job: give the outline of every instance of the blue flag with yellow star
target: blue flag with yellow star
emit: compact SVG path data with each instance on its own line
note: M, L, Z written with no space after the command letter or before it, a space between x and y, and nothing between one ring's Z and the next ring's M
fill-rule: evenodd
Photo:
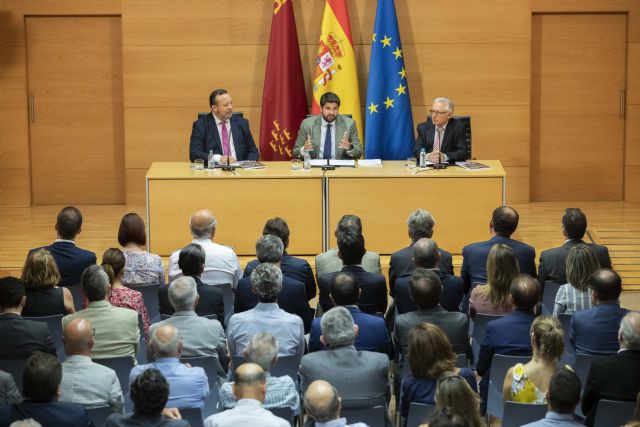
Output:
M366 103L365 136L365 158L379 158L385 160L401 160L410 157L413 151L414 140L412 112L401 44L396 15L394 0L378 0L372 43Z

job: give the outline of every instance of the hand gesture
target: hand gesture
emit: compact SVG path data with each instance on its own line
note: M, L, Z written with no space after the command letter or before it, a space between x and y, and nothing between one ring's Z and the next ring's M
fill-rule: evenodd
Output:
M340 142L340 148L347 150L349 150L351 149L351 145L349 141L347 132L344 132L344 133Z
M224 156L224 155L220 157L219 164L223 165L227 164L227 161L230 165L232 163L236 163L236 158L230 155L228 156Z
M311 138L309 134L307 134L307 137L305 141L304 147L304 151L313 151L313 144Z
M441 157L443 161L444 159L444 154L438 151L431 151L433 152L427 154L427 160L433 163L439 163Z

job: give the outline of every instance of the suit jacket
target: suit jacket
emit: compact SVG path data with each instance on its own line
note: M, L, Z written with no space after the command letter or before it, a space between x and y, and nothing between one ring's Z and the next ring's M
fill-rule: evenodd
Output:
M319 277L326 274L339 271L345 266L338 255L338 248L336 247L317 255L315 258L316 276ZM371 251L366 251L361 264L365 271L378 274L382 274L379 254Z
M462 279L459 277L444 273L439 269L431 269L439 276L443 289L440 304L444 309L450 312L455 312L459 311L459 306L464 294L464 285ZM396 282L396 287L394 301L398 314L402 314L418 310L410 295L409 281L411 276L407 275L399 278Z
M410 245L391 254L389 268L389 281L390 295L395 297L395 283L398 278L409 275L414 271L415 267L412 258L413 258L412 245ZM443 249L439 248L440 260L437 266L439 270L452 276L454 273L452 262L452 257L451 253Z
M597 405L600 399L606 399L620 401L635 401L640 388L640 350L624 350L616 354L606 357L594 359L587 378L582 399L582 410L587 418L586 425L593 425Z
M35 351L42 351L56 356L56 350L46 323L28 320L17 314L11 313L0 314L0 333L2 344L0 347L0 359L26 359Z
M0 370L0 405L15 403L21 403L23 398L21 394L17 387L12 375L4 371Z
M79 248L72 241L58 241L50 245L39 248L31 249L29 254L39 249L46 249L50 251L58 267L61 277L60 286L76 285L81 283L81 276L86 267L96 264L96 255L92 252Z
M209 151L212 149L214 154L223 155L223 150L222 145L213 113L204 115L200 115L194 123L190 140L190 161L197 159L202 159L207 163ZM254 142L249 126L248 120L237 115L233 115L230 119L231 132L237 160L258 160L259 154Z
M360 266L344 266L341 271L353 273L358 281L361 290L361 294L358 302L358 306L363 312L371 314L384 313L387 307L387 293L386 280L384 276L366 271ZM320 294L319 299L319 303L324 313L334 306L330 298L330 282L337 273L336 272L323 275L318 278L318 285Z
M196 307L196 312L198 316L202 316L215 314L220 322L224 325L224 306L223 293L221 289L215 285L210 285L203 283L199 277L192 276L197 285L197 290L199 297L198 303ZM159 305L160 313L172 315L175 311L169 300L168 293L169 286L161 285L158 292Z
M335 149L335 159L359 159L362 155L362 147L359 138L355 121L350 117L343 115L337 115L335 121L331 124L335 126L335 140L333 142ZM293 157L302 157L300 151L304 145L307 135L310 135L314 150L309 153L312 159L318 159L321 145L324 146L324 140L321 140L321 135L322 115L318 114L307 118L302 121L300 127L294 148ZM339 147L340 141L346 131L349 141L353 146L351 153Z
M578 353L597 355L613 354L619 350L618 332L622 318L628 313L628 310L620 307L619 304L600 304L595 307L588 309L575 312L572 317L569 335L571 344Z
M448 122L445 129L440 151L446 155L449 162L462 161L466 160L469 154L466 149L465 123L451 117ZM435 127L430 119L425 122L421 123L417 126L417 131L418 135L414 147L414 156L418 158L422 147L428 153L433 151L435 132Z
M283 275L283 284L282 289L278 297L278 306L288 313L296 315L302 319L304 327L305 334L309 332L313 318L311 309L307 299L304 283ZM251 290L251 282L250 277L245 277L239 281L235 291L234 313L238 313L249 310L255 307L259 301L257 297Z
M0 427L7 427L13 422L27 418L31 418L47 427L94 427L95 425L84 406L77 404L61 402L39 402L25 401L19 404L5 405L0 407Z
M104 425L106 427L183 427L191 426L189 422L185 420L174 420L166 419L162 416L152 417L143 416L138 414L133 413L131 414L113 414L108 417Z
M316 281L311 267L307 261L301 258L294 257L284 252L281 261L281 265L280 267L283 275L304 283L305 285L307 299L310 300L316 296ZM259 261L256 258L248 263L245 269L243 277L249 277L253 270L259 265Z
M555 283L562 284L567 283L566 274L566 258L571 248L579 244L584 244L590 247L596 255L602 268L611 268L611 262L608 250L605 246L594 244L589 244L581 240L567 240L562 246L546 250L541 252L540 257L538 276L540 283L544 291L544 282L551 281Z

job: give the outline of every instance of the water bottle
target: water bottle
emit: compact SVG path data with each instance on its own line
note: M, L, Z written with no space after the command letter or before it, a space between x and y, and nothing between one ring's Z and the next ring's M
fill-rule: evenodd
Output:
M419 160L419 165L421 168L425 168L426 167L427 157L426 153L425 148L422 148L420 153Z
M210 150L208 155L208 159L207 168L210 169L214 169L214 157L213 150Z
M309 170L311 167L311 157L308 150L304 150L303 159L303 167L305 170Z

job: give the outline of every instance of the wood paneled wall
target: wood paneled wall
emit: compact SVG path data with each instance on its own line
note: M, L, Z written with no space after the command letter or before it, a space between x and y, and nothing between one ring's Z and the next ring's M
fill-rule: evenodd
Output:
M26 74L23 18L25 14L118 14L122 15L125 130L125 158L127 202L134 205L144 203L144 174L152 161L187 160L189 134L197 112L208 110L208 92L217 87L225 87L232 93L236 110L243 111L250 121L254 137L259 137L262 90L270 27L272 2L267 0L69 0L65 1L43 0L5 0L0 11L2 30L2 58L0 114L2 133L0 161L0 205L26 205L30 200ZM501 158L508 175L507 198L510 203L529 201L530 131L531 12L568 11L629 11L628 85L625 196L627 200L640 201L640 28L640 2L633 0L463 0L452 2L429 0L396 0L396 5L415 123L423 121L432 99L437 96L450 96L456 103L456 114L473 116L474 155L477 159ZM376 8L374 0L349 0L348 4L360 78L361 101L365 102L371 37ZM324 7L324 0L293 0L306 83L308 88Z

